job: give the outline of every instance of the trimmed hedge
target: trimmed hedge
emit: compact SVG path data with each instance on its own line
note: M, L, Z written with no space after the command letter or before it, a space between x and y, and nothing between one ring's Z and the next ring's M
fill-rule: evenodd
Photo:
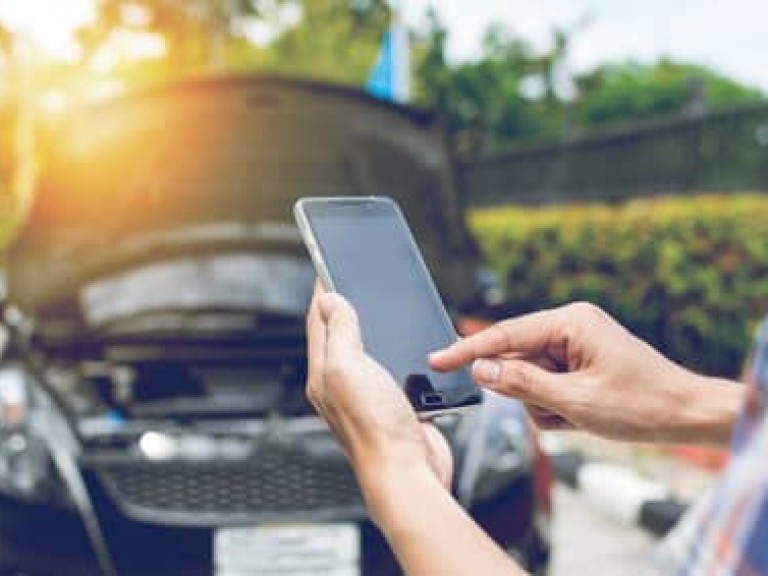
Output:
M768 310L768 196L738 195L635 200L619 205L590 204L537 208L498 208L472 211L469 220L490 262L506 281L511 315L577 300L591 301L607 309L634 332L677 361L707 373L732 376L738 374L749 347L755 325Z

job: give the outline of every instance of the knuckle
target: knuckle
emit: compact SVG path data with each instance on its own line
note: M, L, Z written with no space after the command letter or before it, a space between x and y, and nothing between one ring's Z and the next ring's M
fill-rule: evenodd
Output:
M579 301L568 305L571 312L580 318L587 320L591 320L597 318L603 318L604 314L601 308L590 302L584 301Z
M458 362L465 363L477 358L480 356L481 345L476 338L470 337L459 342L456 346L456 358Z
M585 301L580 301L565 306L566 315L560 327L561 335L564 341L575 341L583 334L585 329L599 325L604 324L609 316L599 306Z
M530 372L524 364L519 362L509 362L504 365L502 376L502 380L509 390L521 396L530 397L534 390L534 386Z
M489 328L489 340L493 348L501 350L511 350L512 346L512 342L510 340L508 331L506 328L506 324L504 322L495 324Z

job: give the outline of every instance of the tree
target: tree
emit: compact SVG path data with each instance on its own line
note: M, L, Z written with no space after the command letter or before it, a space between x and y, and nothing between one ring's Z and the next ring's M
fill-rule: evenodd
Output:
M93 24L85 27L80 31L79 36L87 56L95 54L116 34L122 32L147 32L160 35L165 39L167 48L167 60L175 66L183 68L205 65L214 68L224 67L227 43L243 35L243 22L250 18L267 18L289 0L100 0L97 4L97 17Z
M576 78L578 94L575 105L579 122L587 127L623 120L648 118L662 114L687 113L699 113L706 109L737 105L764 99L766 95L757 89L744 86L703 66L663 60L655 64L641 64L634 62L604 65L589 73Z
M454 64L448 61L445 50L448 33L434 10L428 14L428 29L421 39L417 57L417 103L436 110L444 117L459 152L466 154L479 154L493 151L509 141L551 133L559 125L563 110L562 102L554 87L556 70L567 51L567 40L559 36L551 51L545 54L535 54L528 44L512 35L504 27L493 26L486 32L480 57L476 61ZM542 87L538 94L526 94L525 84L537 84Z
M362 86L374 64L384 34L391 21L392 15L387 0L303 0L297 3L301 11L301 18L295 25L286 29L267 46L260 50L249 49L241 59L246 67L277 72L283 74L316 78Z
M263 70L287 74L317 77L360 84L374 60L381 38L391 16L386 0L100 0L97 21L80 31L80 38L90 58L96 54L117 34L128 32L157 34L165 40L166 56L154 72L144 63L139 67L144 76L171 76L190 71L233 70ZM258 25L268 39L263 46L255 45L249 33Z

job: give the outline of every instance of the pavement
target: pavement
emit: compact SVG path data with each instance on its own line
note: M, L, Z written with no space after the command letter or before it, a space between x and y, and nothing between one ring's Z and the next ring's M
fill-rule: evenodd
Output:
M585 434L573 433L549 433L542 436L542 447L552 458L554 471L558 482L575 490L584 501L597 511L623 525L642 528L652 534L661 537L671 530L691 505L709 491L717 479L717 471L700 467L686 458L681 459L678 451L649 446L631 445L605 441Z
M548 576L631 576L642 573L648 564L659 540L640 528L618 524L615 520L598 511L574 491L566 486L558 485L555 490L555 514L553 526L553 558Z
M603 439L585 433L573 432L556 432L543 435L543 443L558 444L558 449L575 452L592 461L609 463L622 466L632 470L642 477L655 481L664 485L674 497L682 501L694 501L710 490L718 478L717 470L696 465L689 460L675 457L671 451L660 450L658 446L617 442Z
M542 435L542 446L553 456L558 482L555 491L555 512L553 528L553 560L550 576L630 576L643 573L651 558L660 536L670 528L689 504L702 497L716 482L718 471L692 464L690 460L677 458L676 451L661 450L653 446L625 444L603 440L583 433L557 432Z

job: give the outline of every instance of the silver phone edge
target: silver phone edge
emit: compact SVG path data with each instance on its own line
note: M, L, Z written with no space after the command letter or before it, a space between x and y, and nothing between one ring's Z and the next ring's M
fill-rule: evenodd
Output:
M293 208L293 214L301 236L306 246L318 277L325 290L331 292L337 292L329 273L305 211L304 207L307 203L318 200L312 197L305 197L296 201ZM433 295L441 304L441 309L445 324L451 329L458 341L459 336L448 314L442 298L435 284L431 274L399 204L389 197L371 196L363 196L358 199L384 201L392 205L398 214L406 224L406 229L418 260L427 278ZM414 411L420 421L428 421L441 416L467 413L475 410L481 405L482 400L475 404L428 411L421 411L414 407ZM322 201L349 201L350 197L323 197Z
M431 411L419 411L415 409L418 420L422 422L428 422L434 419L442 416L459 414L460 415L470 413L478 409L481 405L482 401L477 402L477 403L465 406L462 406Z
M323 288L328 292L337 292L329 273L323 256L320 252L319 245L315 237L304 208L309 199L305 198L300 198L294 205L293 211L295 220L301 236L308 251L317 275Z

